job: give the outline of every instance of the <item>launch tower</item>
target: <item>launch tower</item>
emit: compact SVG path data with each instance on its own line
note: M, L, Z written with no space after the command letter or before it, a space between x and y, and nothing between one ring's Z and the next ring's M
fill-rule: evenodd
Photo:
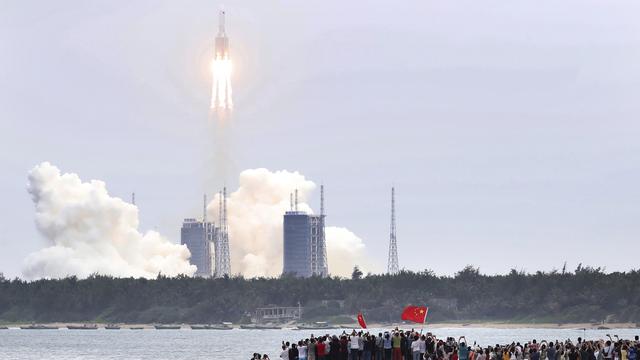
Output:
M225 186L219 197L219 227L217 233L215 244L215 269L214 276L218 278L226 276L230 276L230 255L229 246L228 223L227 209L226 188Z

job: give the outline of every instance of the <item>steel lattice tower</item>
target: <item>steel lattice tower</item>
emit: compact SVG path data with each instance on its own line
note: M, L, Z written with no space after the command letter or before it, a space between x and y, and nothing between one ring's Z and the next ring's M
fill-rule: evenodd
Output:
M395 206L395 190L393 186L391 192L391 216L390 235L390 239L388 261L388 268L387 273L392 275L399 273L399 268L397 248L396 231Z
M320 226L321 232L322 245L321 252L321 275L324 277L328 276L328 261L326 243L325 224L325 220L326 216L324 206L324 187L322 184L320 188L321 192L321 209L320 213L321 217L321 228Z
M219 225L216 250L215 259L215 276L218 277L230 276L231 273L230 268L230 255L229 246L228 221L226 191L226 186L220 194L219 203Z

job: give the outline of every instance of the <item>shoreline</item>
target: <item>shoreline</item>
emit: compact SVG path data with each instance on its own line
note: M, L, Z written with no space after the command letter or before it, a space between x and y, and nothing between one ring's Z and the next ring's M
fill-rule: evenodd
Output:
M435 329L452 328L456 329L475 328L518 329L554 329L597 330L620 329L640 329L640 324L632 323L607 323L603 324L587 323L525 323L503 322L492 322L485 321L481 322L453 322L427 323L422 326L421 324L403 323L369 323L368 328L382 329L387 328L416 328ZM63 328L69 326L73 326L86 324L91 325L97 325L100 329L109 324L120 326L124 329L135 328L153 329L157 325L175 325L187 329L192 325L204 325L202 324L169 324L147 323L142 324L126 323L79 322L59 322L41 323L35 322L35 324ZM34 324L33 322L20 322L10 323L0 322L0 326L7 327L13 327L28 326ZM359 325L355 324L336 324L336 326L348 329L359 329ZM283 330L295 327L297 324L282 324ZM233 324L231 327L238 329L241 324Z

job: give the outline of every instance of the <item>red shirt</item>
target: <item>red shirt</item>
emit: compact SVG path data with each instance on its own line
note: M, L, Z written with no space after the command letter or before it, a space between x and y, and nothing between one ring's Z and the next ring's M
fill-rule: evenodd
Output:
M320 356L324 356L325 352L325 347L326 347L324 343L322 342L318 342L316 346L317 354Z

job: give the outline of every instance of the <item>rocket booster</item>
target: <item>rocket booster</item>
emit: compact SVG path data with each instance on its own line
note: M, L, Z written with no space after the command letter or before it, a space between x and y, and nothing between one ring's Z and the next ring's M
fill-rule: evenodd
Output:
M225 30L225 12L220 10L219 19L219 30L217 35L215 39L215 59L225 59L229 58L229 40L227 37Z

